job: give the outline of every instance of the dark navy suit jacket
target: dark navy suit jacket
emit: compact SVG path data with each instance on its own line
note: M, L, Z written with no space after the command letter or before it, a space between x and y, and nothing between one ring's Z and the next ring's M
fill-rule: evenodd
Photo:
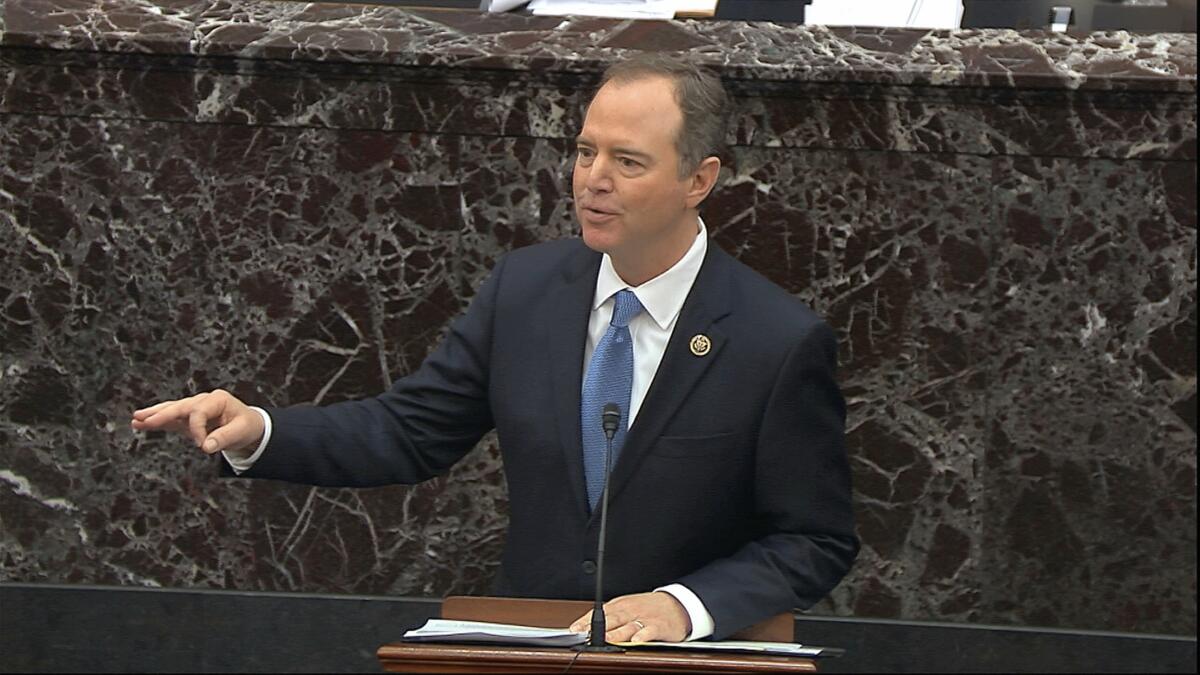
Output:
M713 616L717 640L774 614L812 605L839 583L857 554L844 440L844 404L835 379L835 334L806 306L711 244L651 385L612 472L604 589L611 598L679 581L696 593ZM586 332L600 257L576 238L521 248L504 257L440 345L418 369L375 398L326 406L269 409L275 426L268 448L247 475L329 486L366 486L418 482L445 472L494 427L498 432L509 490L510 524L497 591L506 595L585 599L593 595L599 517L586 506L579 413ZM705 356L693 355L688 342L700 333L712 340Z

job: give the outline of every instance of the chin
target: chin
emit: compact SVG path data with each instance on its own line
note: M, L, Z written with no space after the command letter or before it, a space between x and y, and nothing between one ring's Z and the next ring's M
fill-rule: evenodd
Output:
M601 231L594 227L585 224L581 224L581 235L584 242L589 248L597 252L604 253L610 253L615 247L615 242L612 237L610 232Z

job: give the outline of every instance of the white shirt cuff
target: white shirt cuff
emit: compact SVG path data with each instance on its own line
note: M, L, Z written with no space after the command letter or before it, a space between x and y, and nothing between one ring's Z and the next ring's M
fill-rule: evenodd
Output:
M260 457L265 449L270 439L272 431L272 422L270 416L264 409L254 406L248 407L261 415L264 422L264 433L261 441L253 453L247 455L245 449L238 451L222 451L222 455L237 475L249 470Z
M655 592L661 591L671 594L684 608L690 618L691 631L684 641L690 641L702 639L711 636L714 630L714 620L697 595L684 585L680 584L671 584L666 586L655 589Z

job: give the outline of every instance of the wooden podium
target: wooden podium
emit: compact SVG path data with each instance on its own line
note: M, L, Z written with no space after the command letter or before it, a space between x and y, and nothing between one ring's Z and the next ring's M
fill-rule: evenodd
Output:
M663 649L632 649L622 653L598 653L578 652L568 648L509 647L496 645L464 645L417 643L391 643L378 648L377 655L385 671L423 673L542 672L619 673L636 672L816 672L813 660L791 657L692 652ZM442 601L442 618L494 622L562 629L592 608L592 602L577 601L451 596ZM738 633L732 639L789 642L793 640L793 620L790 614L781 614Z

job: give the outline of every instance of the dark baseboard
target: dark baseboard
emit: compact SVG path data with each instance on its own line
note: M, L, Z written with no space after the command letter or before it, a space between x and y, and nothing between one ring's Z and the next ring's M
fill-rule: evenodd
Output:
M0 672L379 672L374 650L437 615L439 602L422 599L114 587L0 584Z
M796 625L796 640L803 643L836 646L846 649L846 657L820 662L822 672L919 672L964 673L978 672L1031 673L1055 672L1070 673L1196 673L1196 639L1191 637L1076 630L889 620L823 617L798 615Z
M438 613L439 601L431 599L30 584L0 584L0 672L379 672L374 650ZM797 639L806 643L846 648L847 656L819 663L824 672L1196 672L1196 639L1187 637L803 616L797 616Z

